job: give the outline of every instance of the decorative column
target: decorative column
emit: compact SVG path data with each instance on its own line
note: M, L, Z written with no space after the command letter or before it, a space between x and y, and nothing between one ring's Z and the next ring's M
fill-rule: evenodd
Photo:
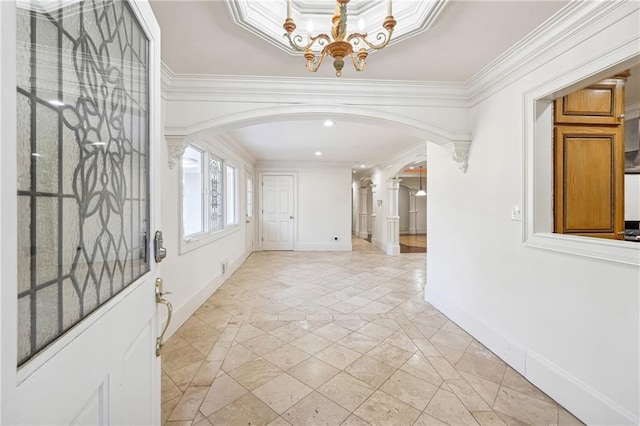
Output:
M367 225L368 214L367 209L367 200L368 188L364 187L359 189L359 233L358 237L366 240L368 236Z
M416 191L414 190L409 190L409 234L416 234L417 232L416 221L417 223L416 195L415 197Z
M386 253L389 255L400 255L399 236L399 224L400 218L398 212L398 193L401 179L397 178L393 178L389 180L389 188L388 186L389 194L389 206L387 220L387 238Z

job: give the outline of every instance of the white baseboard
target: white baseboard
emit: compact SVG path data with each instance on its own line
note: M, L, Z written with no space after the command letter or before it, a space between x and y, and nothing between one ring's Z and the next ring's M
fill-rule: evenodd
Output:
M636 425L640 424L640 418L627 410L606 396L533 351L527 351L526 365L527 379L544 390L543 386L548 389L547 394L560 403L568 410L581 419L585 424L602 425L625 425L629 424Z
M229 265L229 270L224 275L218 274L211 280L201 287L193 296L180 306L174 308L171 322L165 335L165 341L175 333L193 314L244 262L251 253L244 253Z
M550 361L513 340L500 334L473 316L464 311L427 286L425 290L425 300L430 303L450 319L505 361L509 365L563 406L586 424L606 425L639 424L640 420L637 416Z
M381 241L375 238L372 238L371 245L372 243L372 246L377 248L381 250L386 252L386 245Z
M352 245L350 241L348 242L339 242L317 243L297 243L295 246L295 251L352 251Z

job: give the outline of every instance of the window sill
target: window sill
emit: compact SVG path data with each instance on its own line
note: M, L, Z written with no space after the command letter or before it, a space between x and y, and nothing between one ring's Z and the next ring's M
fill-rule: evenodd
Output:
M610 240L598 238L584 237L557 234L553 233L534 233L525 241L525 246L593 258L605 261L640 266L640 243L618 240Z
M194 235L186 238L181 239L179 254L182 255L197 249L228 236L239 231L240 227L239 224L234 224L228 226L224 229L209 233L203 233Z

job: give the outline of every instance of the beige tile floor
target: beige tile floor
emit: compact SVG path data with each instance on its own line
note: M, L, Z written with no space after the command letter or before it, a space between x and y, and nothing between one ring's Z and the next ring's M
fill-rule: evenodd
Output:
M162 423L168 425L468 425L572 425L581 423L574 417L424 300L425 272L425 254L412 254L390 257L374 249L364 240L354 239L354 253L257 252L217 290L168 341L163 351L162 366Z

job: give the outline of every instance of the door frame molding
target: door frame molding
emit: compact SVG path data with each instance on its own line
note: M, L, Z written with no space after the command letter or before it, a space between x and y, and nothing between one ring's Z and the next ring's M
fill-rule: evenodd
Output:
M256 218L258 218L256 204L256 188L258 187L254 170L245 166L244 171L244 181L243 183L244 193L243 197L244 205L241 210L245 212L245 234L245 244L246 244L248 235L250 232L252 236L253 246L250 248L245 246L245 255L249 256L252 252L257 250L256 237ZM252 210L251 223L247 224L247 218L248 190L247 181L250 177L252 181L253 186L252 191Z
M258 209L253 216L259 218L258 235L258 240L256 246L256 251L263 251L263 176L293 176L293 208L294 216L293 233L292 237L293 241L293 251L297 251L298 209L298 172L291 170L283 170L281 171L273 170L267 171L258 171L259 180Z

